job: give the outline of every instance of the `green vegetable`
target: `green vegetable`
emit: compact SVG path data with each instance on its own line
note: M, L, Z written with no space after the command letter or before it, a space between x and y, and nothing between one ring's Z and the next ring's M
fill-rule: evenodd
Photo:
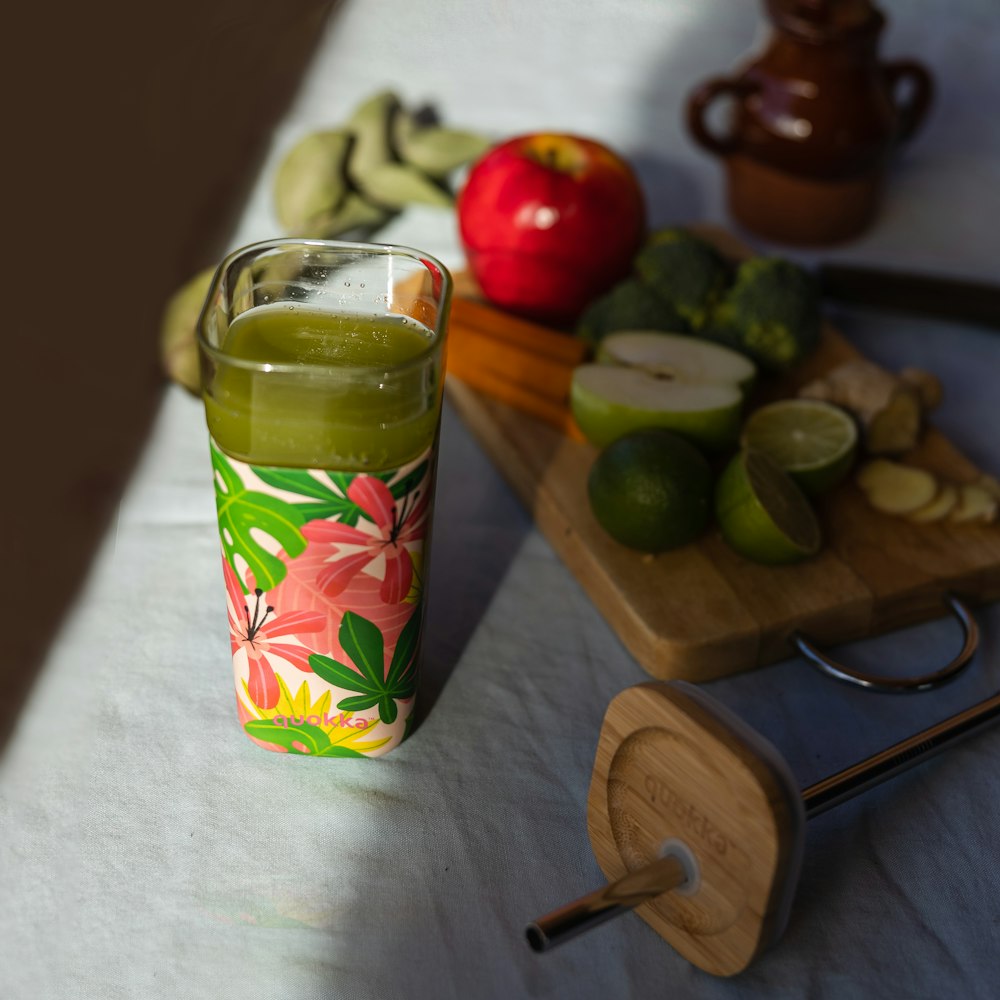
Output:
M426 204L441 207L451 206L454 200L452 194L417 168L401 162L388 161L368 169L358 186L362 194L376 204L394 210L401 210L411 203Z
M629 278L616 285L605 295L591 303L581 316L576 327L576 335L595 345L607 334L621 330L647 330L673 332L689 332L689 326L676 310L637 278Z
M434 179L443 180L452 170L481 156L490 148L492 142L489 138L476 133L437 126L420 127L415 125L396 129L397 147L403 160L421 170Z
M702 335L738 350L750 357L766 370L782 372L800 361L818 345L821 328L820 294L814 279L805 271L785 259L758 257L743 262L737 270L735 282L713 310Z
M732 268L715 248L682 229L668 228L653 233L634 261L634 267L639 278L681 316L691 330L698 331L705 325L716 302L721 298L730 282Z
M173 294L167 303L163 315L160 334L160 354L163 366L169 377L195 395L200 394L200 373L196 334L197 322L215 274L215 267L203 270Z
M398 95L390 91L383 91L373 95L357 106L346 124L346 130L353 134L354 142L347 164L347 171L351 181L359 188L368 172L394 159L391 140L394 118L403 111Z
M286 232L296 233L308 227L316 216L334 212L342 202L348 189L345 167L355 138L350 132L343 129L332 129L307 135L292 147L281 161L275 176L273 192L276 212L281 225Z
M302 238L369 238L396 213L414 202L448 208L455 200L446 178L453 170L475 158L491 144L488 137L423 122L420 115L407 111L396 94L387 90L372 95L357 106L343 127L307 134L290 148L278 165L274 187L275 210L284 232Z
M374 204L359 193L350 190L335 210L324 214L317 214L310 219L307 225L301 228L300 235L306 238L326 239L347 238L367 239L391 217L393 211Z

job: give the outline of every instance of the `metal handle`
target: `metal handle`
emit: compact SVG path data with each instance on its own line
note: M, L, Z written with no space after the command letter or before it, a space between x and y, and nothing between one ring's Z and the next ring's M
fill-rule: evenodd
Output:
M796 632L791 637L791 641L806 659L824 673L838 680L873 690L888 692L917 691L928 690L954 678L970 660L976 651L979 640L978 627L970 611L956 596L949 594L944 598L963 630L963 645L958 654L945 667L924 675L906 678L882 677L865 673L843 665L821 651L800 633Z

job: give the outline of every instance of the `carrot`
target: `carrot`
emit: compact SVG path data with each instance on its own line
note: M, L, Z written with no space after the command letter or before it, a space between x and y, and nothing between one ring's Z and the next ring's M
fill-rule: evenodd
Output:
M461 348L456 349L456 342L452 341L448 348L447 365L448 376L458 378L473 388L512 408L541 420L555 427L574 440L583 441L583 437L572 416L568 407L483 367L474 356L467 353Z
M453 326L473 328L496 339L522 348L536 355L575 366L587 359L588 347L582 340L535 323L516 317L483 303L456 296L452 301L451 320Z
M449 336L449 351L460 354L474 364L498 377L522 387L563 406L568 403L573 366L526 350L512 343L494 338L474 328L453 324Z
M417 297L408 302L393 303L392 310L409 316L429 328L433 329L437 323L438 309L436 303L425 297Z
M510 315L484 303L457 297L452 302L446 371L473 388L513 408L551 424L575 440L583 439L568 406L573 369L587 357L587 345L567 335Z

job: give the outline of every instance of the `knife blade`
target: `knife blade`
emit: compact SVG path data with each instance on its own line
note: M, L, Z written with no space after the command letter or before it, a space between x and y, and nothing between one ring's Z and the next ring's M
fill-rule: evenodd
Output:
M824 296L843 302L979 325L1000 328L1000 285L928 274L921 274L859 265L823 264L817 267L815 272Z

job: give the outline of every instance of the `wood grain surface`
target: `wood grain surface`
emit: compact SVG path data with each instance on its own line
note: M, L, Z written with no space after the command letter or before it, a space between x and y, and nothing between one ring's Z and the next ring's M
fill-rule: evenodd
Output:
M631 653L653 677L704 681L786 658L795 652L788 639L797 630L818 643L832 644L892 630L949 613L942 599L950 591L972 603L1000 599L1000 527L994 525L915 524L873 510L853 482L844 483L820 502L819 511L826 543L819 555L793 566L767 567L751 563L729 549L714 526L696 543L652 557L629 550L610 539L595 521L587 502L586 481L596 450L449 377L446 390L459 415L532 514L538 526ZM799 386L859 353L828 323L818 350L789 376L765 386L767 399L793 395ZM974 481L978 470L939 432L930 426L908 461L958 481ZM747 251L727 234L703 230L726 252L738 257ZM456 281L457 294L475 295L475 289L464 275Z

